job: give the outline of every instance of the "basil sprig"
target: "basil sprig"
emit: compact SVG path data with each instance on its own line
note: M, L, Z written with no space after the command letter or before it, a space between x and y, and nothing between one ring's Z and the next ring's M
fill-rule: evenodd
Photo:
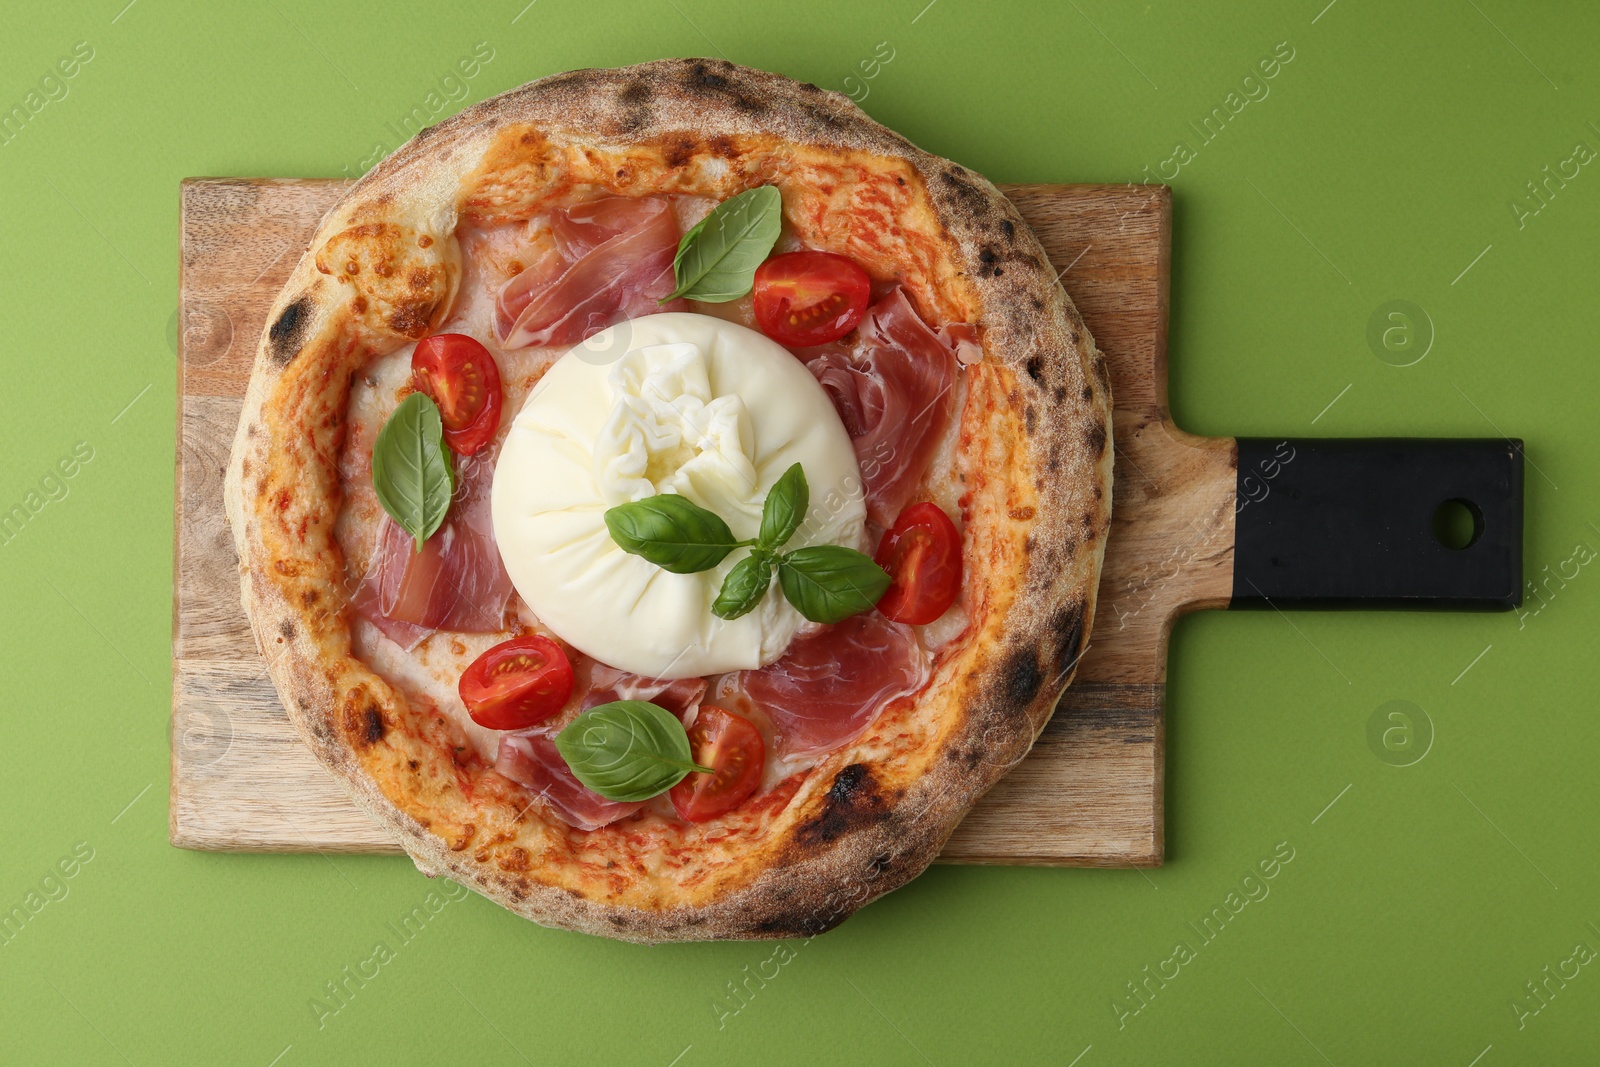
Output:
M444 444L442 419L436 403L427 395L416 391L403 400L377 434L371 466L374 487L381 505L397 524L414 538L416 551L420 552L426 539L439 529L449 510L455 486L455 474L449 448Z
M774 569L774 558L768 550L754 551L730 570L712 606L712 612L720 618L731 621L750 613L770 588Z
M614 541L626 551L674 573L694 573L714 568L739 544L725 522L714 513L677 494L661 494L608 509L603 519Z
M682 297L707 302L728 302L751 292L755 272L774 247L781 229L782 203L777 186L766 185L747 190L721 203L682 237L673 264L676 287L662 302Z
M814 622L833 623L871 609L883 596L891 582L890 576L869 557L858 551L835 545L821 545L798 549L781 558L778 578L785 596L803 616Z
M714 773L713 769L695 764L686 732L680 720L659 705L643 701L624 700L603 704L582 713L555 737L554 743L576 778L587 788L608 799L621 802L642 801L661 794L693 772Z
M758 541L761 546L775 549L788 541L802 523L809 508L809 487L801 465L795 462L775 483L764 501Z
M739 542L719 516L678 495L664 494L609 509L603 517L618 546L675 573L695 573L716 567L735 548L750 546L752 552L729 571L711 608L714 614L726 620L738 619L755 608L770 588L775 570L785 597L810 622L833 623L873 608L889 587L891 577L869 557L859 551L835 545L808 546L785 553L781 550L802 524L809 506L809 487L800 463L794 464L777 480L765 499L758 538Z

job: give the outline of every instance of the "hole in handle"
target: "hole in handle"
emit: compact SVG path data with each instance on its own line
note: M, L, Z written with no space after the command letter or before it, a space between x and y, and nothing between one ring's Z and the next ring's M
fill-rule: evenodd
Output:
M1470 547L1478 541L1484 530L1483 514L1476 504L1463 499L1450 499L1439 504L1433 515L1432 523L1434 539L1445 548L1459 551Z

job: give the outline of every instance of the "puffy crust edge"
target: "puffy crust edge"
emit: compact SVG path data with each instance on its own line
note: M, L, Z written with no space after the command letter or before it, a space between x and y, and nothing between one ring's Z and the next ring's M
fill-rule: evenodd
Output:
M511 910L541 923L638 942L803 936L820 932L926 869L973 803L1026 755L1086 648L1111 512L1110 388L1104 361L1038 242L1015 209L985 178L925 152L870 119L843 95L720 61L689 58L555 75L486 101L422 133L367 175L330 211L270 313L249 386L226 480L226 507L241 562L242 599L292 722L361 806L391 828L422 871L453 877ZM1012 419L1021 413L1023 451L1008 474L1025 566L1010 601L983 620L964 676L936 683L920 699L945 701L962 718L929 772L908 783L894 782L870 761L843 764L786 846L782 862L709 903L654 910L609 904L480 864L399 809L365 772L340 722L340 693L353 669L343 612L296 605L272 576L259 513L271 504L254 496L246 471L272 462L272 444L259 429L263 412L289 367L306 352L332 353L362 337L392 338L392 347L424 334L453 295L448 247L421 251L406 234L454 232L456 191L501 127L517 122L572 128L613 144L650 142L688 129L706 135L773 134L789 142L900 159L920 173L984 331L985 361L1002 365ZM316 252L352 226L395 227L395 283L375 292L360 311L334 273L319 272ZM324 454L322 468L308 468L301 491L323 494L337 464Z

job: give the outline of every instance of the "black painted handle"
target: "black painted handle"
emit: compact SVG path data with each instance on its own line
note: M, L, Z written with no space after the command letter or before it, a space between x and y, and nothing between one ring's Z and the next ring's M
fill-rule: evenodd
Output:
M1515 439L1293 439L1238 438L1236 522L1232 607L1381 607L1510 610L1522 602L1523 442ZM1436 534L1436 514L1442 506L1464 506L1473 526L1466 547L1448 547Z

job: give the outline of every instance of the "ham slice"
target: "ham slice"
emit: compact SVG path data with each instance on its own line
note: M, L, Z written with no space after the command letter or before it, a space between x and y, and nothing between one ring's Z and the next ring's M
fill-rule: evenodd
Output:
M951 415L956 360L953 350L964 343L976 348L974 337L959 330L948 342L922 322L902 290L897 288L869 309L860 326L853 352L836 346L810 350L801 357L829 394L853 442L863 478L868 518L887 528L911 500Z
M469 633L493 633L504 629L505 608L512 586L495 543L490 509L493 451L457 460L457 495L445 522L417 553L413 538L385 514L368 569L353 595L352 606L394 642L411 651L430 633L440 630Z
M860 614L796 639L781 659L759 670L742 672L739 686L768 714L777 732L779 749L788 756L812 755L834 749L859 735L888 701L917 691L927 680L927 660L911 627L890 621L876 611Z
M592 831L635 813L644 804L611 801L588 789L573 775L551 737L544 734L507 734L501 738L494 769L507 778L529 789L544 801L555 815L576 829Z
M937 332L938 337L951 349L960 365L965 367L982 361L983 353L976 326L969 323L949 323L940 327Z
M607 197L556 211L549 223L554 245L504 285L496 300L495 331L504 349L575 344L617 322L656 312L685 310L684 301L658 302L675 288L672 265L680 235L670 202L658 197Z
M591 671L591 691L582 701L583 711L616 700L636 700L654 703L688 722L705 697L708 684L705 678L692 678L669 680L649 678L625 672L603 664L595 663Z

